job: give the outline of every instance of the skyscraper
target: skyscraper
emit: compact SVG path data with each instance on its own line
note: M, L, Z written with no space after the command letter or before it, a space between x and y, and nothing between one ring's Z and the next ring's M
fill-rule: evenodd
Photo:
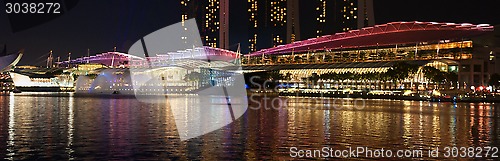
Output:
M248 48L250 52L272 47L300 40L317 37L321 36L365 27L374 25L373 0L302 0L248 0L247 4L248 8L247 12L248 18L248 40L249 44Z
M374 25L373 0L311 0L309 1L301 1L302 11L308 14L312 14L313 17L309 19L301 19L301 24L307 24L312 27L302 31L303 39L318 37L325 35L327 35L365 27Z
M243 5L247 7L242 11L239 9L233 9L241 6L232 6L231 14L247 15L248 20L246 33L232 33L231 37L236 37L237 42L246 41L243 50L251 52L293 42L299 40L307 39L335 33L374 25L373 6L373 0L309 0L305 1L295 0L248 0L245 2L240 2L239 5ZM226 49L230 49L229 16L230 9L229 0L181 0L182 12L182 21L192 18L196 18L202 41L204 45ZM242 24L232 24L233 26Z
M272 47L288 43L300 37L300 29L298 15L299 17L299 0L248 0L248 8L247 13L249 21L248 24L248 31L249 51L256 51L260 49Z
M358 29L361 28L369 26L374 26L375 24L374 11L373 0L358 0L358 5L359 9L357 15L358 13L358 26L357 24Z
M354 29L357 29L369 26L373 26L374 24L373 0L341 0L337 1L334 1L338 4L335 4L336 11L335 12L336 18L338 21L338 23L341 27L342 31L346 31Z
M288 10L287 13L288 13L287 20L287 43L291 43L297 40L300 40L301 35L300 28L300 21L299 14L300 16L300 11L299 4L300 6L299 0L288 0L287 5Z
M181 18L182 22L188 19L192 18L196 18L202 41L205 46L215 47L220 48L227 49L229 46L229 0L181 0L181 11L182 13Z

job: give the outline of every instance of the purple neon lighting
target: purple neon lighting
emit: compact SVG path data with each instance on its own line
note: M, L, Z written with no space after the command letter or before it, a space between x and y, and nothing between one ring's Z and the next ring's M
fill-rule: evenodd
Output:
M204 55L198 55L207 58L212 59L233 60L240 57L240 54L235 52L223 49L215 48L205 46L203 47L199 47L197 48L180 51L164 53L159 53L154 57L148 58L151 60L159 60L159 61L167 59L180 59L191 58L194 52L202 53ZM80 64L91 63L104 64L110 66L112 61L117 62L122 62L129 61L132 59L139 60L146 60L143 58L132 55L124 53L116 52L106 52L104 53L98 54L94 56L83 57L74 59L69 61L63 61L58 63L63 64ZM116 66L121 64L117 63Z
M483 24L475 25L467 23L460 24L452 23L422 22L414 21L412 22L395 22L363 28L358 30L352 30L332 35L327 35L317 38L312 38L307 40L299 41L290 44L282 45L272 48L261 50L250 54L250 56L259 56L263 54L281 54L295 52L303 52L313 50L328 50L344 48L348 49L350 48L367 47L379 45L388 45L409 43L450 39L458 39L466 37L478 35L489 31L493 31L494 27L487 24Z

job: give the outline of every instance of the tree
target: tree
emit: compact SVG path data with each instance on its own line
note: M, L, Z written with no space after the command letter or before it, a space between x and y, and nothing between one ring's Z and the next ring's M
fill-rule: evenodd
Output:
M367 58L366 57L367 53L363 51L359 53L359 59L363 61Z
M423 72L425 77L427 78L428 82L433 82L437 85L441 84L445 79L445 72L441 72L440 70L433 67L428 66L424 66L426 67L423 67Z
M320 78L320 76L316 73L312 73L312 74L308 79L313 82L311 83L314 85L316 85L318 81Z
M457 82L458 82L458 77L457 73L453 72L447 72L445 75L446 83L451 86L455 86L457 84L453 84Z
M266 73L266 77L265 78L269 80L275 81L284 80L284 75L282 74L280 74L280 72L276 70L274 71L270 71Z
M396 54L394 52L390 52L388 55L390 60L394 60L396 58Z
M382 51L378 53L378 59L381 60L386 60L387 52L383 51Z
M324 62L332 62L333 59L331 55L326 55L325 58Z
M405 57L405 59L409 60L410 59L415 59L415 51L410 51L410 53L409 51Z
M349 52L346 52L342 53L342 58L346 61L350 59L349 54L350 56Z
M294 59L295 62L293 63L302 63L302 57L298 56L295 56Z

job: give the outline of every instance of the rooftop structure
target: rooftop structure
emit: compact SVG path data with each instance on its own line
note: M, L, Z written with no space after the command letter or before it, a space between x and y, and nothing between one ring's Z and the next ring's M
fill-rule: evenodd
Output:
M208 47L199 47L191 49L181 50L183 51L167 52L162 54L158 54L154 56L147 59L129 54L117 52L108 52L92 56L77 58L77 59L60 62L58 63L63 66L69 64L73 65L80 64L101 64L106 66L115 67L123 66L124 67L128 67L132 62L136 65L141 64L146 65L144 64L148 62L158 66L164 65L168 65L169 62L173 60L187 59L208 60L218 60L231 61L239 58L239 54L235 52L223 49Z
M358 30L352 30L332 35L327 35L317 38L312 38L307 40L299 41L290 44L277 46L277 47L266 49L251 53L250 56L256 56L274 54L285 54L295 52L303 52L323 50L321 51L340 49L352 49L364 47L371 47L392 45L403 44L407 44L423 42L447 40L459 40L479 35L489 31L493 31L494 27L487 24L476 25L465 23L461 24L451 23L423 22L414 21L412 22L394 22L386 24L363 28Z
M3 52L0 56L0 73L9 70L19 62L23 55L23 52L25 51L22 50L16 53L8 54L5 48Z

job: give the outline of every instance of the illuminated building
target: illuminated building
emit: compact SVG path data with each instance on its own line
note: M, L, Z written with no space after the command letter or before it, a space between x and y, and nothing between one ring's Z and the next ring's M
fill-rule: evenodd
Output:
M258 6L260 6L257 0L249 0L248 3L248 7L249 27L249 36L248 34L249 42L249 50L252 51L257 51L258 48L257 47L258 32L262 22L263 22L262 18L259 18L260 14L259 11L265 9Z
M225 49L229 47L229 0L181 0L181 18L182 22L192 18L196 18L199 30L200 30L201 38L205 46L215 47ZM187 39L187 36L181 38L183 39Z
M82 71L93 70L79 76L75 83L76 85L75 89L77 93L85 93L90 94L99 93L110 94L114 93L125 94L137 94L152 95L170 93L189 92L193 92L201 87L227 85L236 81L228 79L236 73L227 72L226 68L234 67L235 60L239 58L239 53L217 48L205 47L199 47L197 48L159 54L145 59L122 53L107 53L94 56L79 58L71 61L72 66L78 66L78 70L71 73L75 74ZM128 60L123 68L108 68L110 54L118 54ZM137 78L152 77L162 81L154 83L148 83L137 81L132 81L133 75ZM188 78L191 74L195 75L195 78ZM97 64L105 65L100 68ZM88 61L93 64L87 64ZM67 61L62 63L68 63Z
M287 5L288 10L287 13L288 14L287 19L287 30L286 30L288 34L287 35L287 42L285 43L290 43L300 40L301 36L300 20L299 16L300 14L300 8L299 10L300 5L299 0L288 0Z
M374 25L374 17L373 4L373 0L341 0L339 1L334 1L337 3L335 7L339 14L336 14L337 18L336 18L341 25L342 31L346 31L354 29L357 29Z
M399 61L417 64L422 67L431 66L444 72L457 72L460 88L472 85L484 85L487 76L485 70L485 60L477 51L471 38L493 31L494 27L486 24L476 25L466 23L460 24L453 23L415 22L396 22L343 32L300 41L254 52L247 55L243 61L246 65L244 69L250 71L261 71L278 70L289 73L294 73L294 76L302 78L313 73L343 73L348 72L357 73L374 72L379 73L384 72L391 67L386 65Z
M42 91L46 92L51 91L51 92L70 91L73 89L74 82L74 78L72 74L68 71L70 70L54 68L47 69L49 68L45 68L25 69L18 68L11 72L10 71L10 75L14 83L16 88L23 91Z
M374 25L373 0L309 0L305 1L293 0L248 0L247 4L248 26L248 40L249 44L248 48L252 52L262 49L273 47L304 39L317 37L328 34L366 27Z
M256 51L265 48L273 47L291 42L300 39L299 12L299 0L248 0L247 4L248 8L247 13L249 21L248 22L248 39L249 45L248 47L250 51Z
M302 39L314 38L325 35L351 30L357 29L374 25L373 0L311 0L309 1L301 1L300 5L301 7L301 15L308 15L302 17L314 16L307 19L301 18L300 23L308 27L301 27L305 30L301 30Z

